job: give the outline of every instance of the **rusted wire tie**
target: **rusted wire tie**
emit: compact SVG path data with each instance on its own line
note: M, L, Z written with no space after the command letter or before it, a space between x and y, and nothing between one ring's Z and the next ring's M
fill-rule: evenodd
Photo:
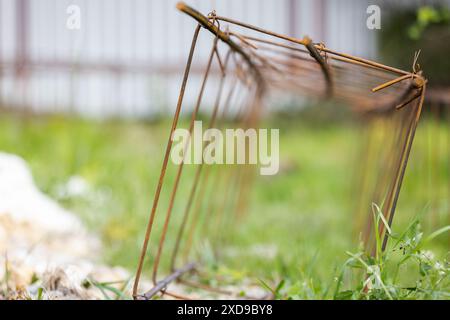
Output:
M214 52L214 53L217 59L219 66L221 70L222 76L225 76L225 69L220 56L217 45L216 47L215 45ZM214 9L212 12L208 14L208 19L212 20L212 22L213 26L216 22L217 23L217 27L220 31L220 22L215 18L216 16L216 12ZM218 35L216 35L216 40L218 37Z
M329 66L324 58L320 55L312 41L309 37L304 37L303 41L305 42L305 46L308 50L309 51L311 56L318 62L323 72L325 79L327 83L326 90L326 96L328 97L332 96L333 92L333 83L331 75ZM323 45L319 47L323 50L324 46Z

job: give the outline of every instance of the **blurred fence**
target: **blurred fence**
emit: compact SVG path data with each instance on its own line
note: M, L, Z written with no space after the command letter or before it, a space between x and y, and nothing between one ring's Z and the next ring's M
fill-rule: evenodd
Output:
M176 102L174 93L178 90L184 62L188 49L194 22L176 12L174 0L0 0L0 103L2 107L42 113L72 112L96 116L150 116L173 109ZM225 0L205 1L197 0L190 3L206 14L214 8L221 14L243 20L282 33L300 37L306 35L333 48L372 59L376 54L376 30L366 29L367 9L370 1L350 0L333 1L329 0ZM71 4L80 7L81 29L69 30L65 24L70 14L66 11ZM199 81L197 73L206 57L201 57L193 63L194 83ZM186 96L187 104L192 104L194 97ZM410 4L416 1L399 1Z

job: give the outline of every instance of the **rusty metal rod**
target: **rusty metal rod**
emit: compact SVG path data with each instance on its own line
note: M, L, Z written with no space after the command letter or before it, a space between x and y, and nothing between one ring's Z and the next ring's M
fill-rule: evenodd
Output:
M264 86L264 81L257 67L255 67L252 61L246 52L230 38L230 36L222 31L215 25L205 16L196 10L182 2L178 2L176 6L178 10L182 11L196 20L206 29L215 35L219 37L219 39L229 45L229 47L241 55L251 68L251 70L254 74L256 81L257 79L258 84ZM214 17L214 19L219 20L218 17Z
M425 82L422 89L420 101L418 103L417 109L412 123L412 127L408 134L406 143L406 149L402 156L401 168L399 173L395 181L395 193L393 203L389 213L388 222L389 227L391 228L397 204L399 197L400 191L403 181L408 161L416 131L424 103L426 90L426 84ZM382 247L382 251L385 251L388 242L389 236L386 232L383 242Z
M178 252L180 244L181 239L184 233L185 228L190 212L191 207L195 196L198 184L202 171L203 165L203 161L198 167L193 181L191 189L185 209L180 227L178 232L174 249L172 254L171 263L171 269L173 270L175 267L175 262ZM226 70L227 68L230 55L230 50L227 54L223 67L224 71L220 80L219 88L216 99L212 116L208 127L209 129L213 128L215 123L219 107L226 74ZM203 150L206 146L208 144L204 141Z
M404 75L402 76L384 83L372 89L372 92L376 92L380 90L384 89L393 85L404 80L409 78L412 79L412 76L410 75Z
M180 165L179 163L178 169L175 180L170 197L169 206L166 213L166 217L164 223L157 251L153 268L152 280L155 284L157 281L157 275L161 256L169 224L171 217L176 196L184 165L184 158ZM204 92L208 78L217 45L217 38L216 38L212 47L203 79L200 90L194 110L191 117L189 128L189 138L192 133L194 128L194 124L203 98ZM185 143L184 150L186 151L189 146L190 140L191 139L187 139Z
M184 274L189 272L195 269L195 263L190 263L183 267L174 271L174 272L165 278L157 282L154 287L142 295L135 296L137 300L150 300L150 299L161 291L165 290L169 284L173 282L179 278Z
M144 260L147 252L148 244L154 221L154 219L164 179L172 145L172 136L177 126L186 87L197 41L200 30L200 25L198 25L195 30L186 66L182 83L174 116L173 121L168 140L166 150L160 175L149 219L139 260L132 293L134 297L137 295L138 287L142 271Z

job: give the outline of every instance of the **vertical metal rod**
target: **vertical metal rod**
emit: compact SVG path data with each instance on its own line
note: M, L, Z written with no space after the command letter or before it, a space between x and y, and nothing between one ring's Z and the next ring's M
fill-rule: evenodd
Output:
M167 146L159 179L149 219L139 260L135 279L133 287L133 296L136 297L139 283L146 254L149 240L160 195L167 167L172 144L172 135L178 125L178 121L181 109L192 62L196 45L201 27L199 24L195 30L186 66L182 84L174 117L168 140Z
M422 88L422 92L420 100L418 104L415 116L412 123L412 127L408 134L406 144L406 149L402 156L402 161L401 168L399 174L396 179L395 186L395 193L393 203L389 213L388 225L392 226L395 211L399 196L409 157L412 147L413 139L414 141L415 134L422 110L424 102L426 90L426 83L424 83ZM389 236L386 232L383 241L382 250L383 252L386 248Z
M173 271L175 268L176 257L178 253L180 242L183 235L193 201L196 192L203 166L203 161L197 168L196 172L186 206L184 212L181 224L178 232L174 249L172 254L171 263L171 270ZM229 58L230 51L229 51L226 58L223 66L223 70L215 102L212 116L209 123L208 128L209 129L213 128L215 123L221 99L224 84L226 75L226 71ZM205 141L203 145L203 151L207 144ZM218 50L215 50L216 55Z
M162 251L164 245L168 227L172 213L173 207L179 184L184 165L184 158L180 165L179 165L174 185L172 190L166 215L157 251L155 258L153 269L152 280L155 285L157 282L157 275L161 257ZM218 38L215 38L213 46L211 50L203 80L194 111L191 118L189 129L190 136L193 132L195 120L196 120L197 114L201 104L208 77L210 73L211 67L215 52L217 44ZM186 151L190 142L190 137L185 144L184 150Z

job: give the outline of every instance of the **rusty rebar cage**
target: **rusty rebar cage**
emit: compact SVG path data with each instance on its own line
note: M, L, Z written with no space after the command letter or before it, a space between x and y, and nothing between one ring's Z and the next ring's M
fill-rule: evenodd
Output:
M205 16L183 3L178 3L177 9L199 22L195 29L168 141L139 260L133 291L134 299L150 299L157 294L167 295L177 298L188 298L166 289L169 283L176 281L184 285L227 294L227 290L212 287L187 279L187 275L193 272L202 273L199 267L192 258L191 251L197 233L209 232L220 238L228 226L240 222L245 212L255 168L249 165L216 168L199 164L189 181L190 186L185 199L176 198L184 171L183 162L176 167L176 175L170 186L171 190L165 214L161 221L159 239L154 240L156 245L148 250L154 231L162 188L166 181L166 173L173 144L172 135L179 125L179 118L200 32L205 30L211 34L211 47L197 99L189 124L189 133L193 131L194 123L199 116L203 97L214 64L219 71L219 80L214 89L216 98L209 120L209 128L221 129L230 118L235 119L234 125L243 128L256 128L261 118L267 91L276 90L305 96L342 101L351 106L352 111L359 115L391 120L384 133L382 148L397 151L381 154L374 180L366 182L364 192L372 202L382 204L382 211L388 223L392 224L414 137L423 106L427 82L418 68L416 56L411 73L362 58L338 52L328 48L322 43L316 43L307 37L299 39L276 33L219 15L215 11ZM364 201L358 210L368 219L363 231L365 243L369 251L373 248L372 220L369 206ZM153 287L141 295L139 287L145 259L151 257ZM159 278L162 255L168 255L170 263L170 275L164 278ZM166 236L169 232L177 235L172 251L167 250ZM388 236L382 223L378 232L384 237L383 249L387 246ZM178 227L174 226L172 217L174 213L181 216ZM184 202L184 209L173 210L176 202ZM212 198L219 194L218 205L213 205ZM200 217L203 213L204 225L199 225Z

